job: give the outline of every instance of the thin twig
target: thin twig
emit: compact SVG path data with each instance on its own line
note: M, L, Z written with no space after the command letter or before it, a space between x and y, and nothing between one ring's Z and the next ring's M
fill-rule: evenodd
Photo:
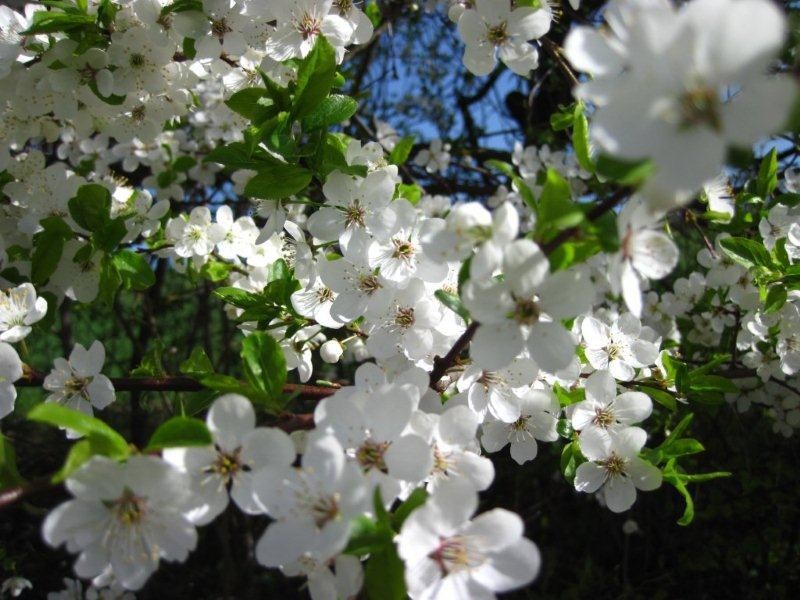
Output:
M166 376L162 377L115 377L110 379L116 391L162 391L191 392L209 389L201 384L198 380L187 376ZM318 386L288 383L283 386L284 393L296 393L304 396L325 397L334 394L340 386L336 383L329 386ZM40 387L44 380L44 375L40 373L28 373L14 384L19 387Z

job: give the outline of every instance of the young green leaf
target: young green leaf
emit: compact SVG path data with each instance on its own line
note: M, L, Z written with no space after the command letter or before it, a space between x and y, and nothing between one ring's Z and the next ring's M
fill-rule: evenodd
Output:
M249 335L243 340L241 353L245 378L253 388L262 392L272 401L276 401L281 396L283 387L286 381L286 364L283 352L277 341L267 333L256 332Z
M102 445L103 453L115 459L121 459L127 457L130 453L130 447L124 438L116 431L101 420L78 411L53 403L42 403L30 410L26 418L30 420L72 430L84 436L91 436L93 442Z
M148 452L173 447L207 446L213 443L211 434L203 421L188 417L176 416L161 424L152 435L144 451Z

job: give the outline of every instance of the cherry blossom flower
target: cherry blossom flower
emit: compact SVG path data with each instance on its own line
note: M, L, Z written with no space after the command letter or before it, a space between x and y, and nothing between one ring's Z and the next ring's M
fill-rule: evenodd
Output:
M631 507L636 499L636 490L651 491L661 486L662 474L658 469L638 456L646 440L646 433L638 428L626 428L616 436L603 439L601 444L581 445L581 450L588 460L577 467L574 484L576 490L589 493L600 492L608 507L613 512L623 512Z
M101 373L105 359L105 349L101 341L94 341L87 351L83 345L76 343L68 359L58 358L54 359L54 368L45 378L43 387L51 393L44 401L58 403L90 415L93 415L93 408L100 410L112 403L115 399L114 388L110 379Z
M510 456L520 465L535 458L538 453L538 441L554 442L558 439L557 426L560 407L555 395L551 391L532 389L522 396L519 402L520 415L518 419L512 422L489 419L482 424L481 444L487 452L497 452L510 444Z
M260 513L260 507L253 498L253 476L261 467L270 466L289 468L295 459L294 446L286 433L275 428L255 428L255 413L249 400L237 394L227 394L216 399L209 410L206 421L214 440L213 447L167 448L163 452L164 459L190 475L196 508L186 513L187 519L198 525L204 525L212 521L227 507L230 497L242 511L251 514Z
M412 513L405 522L397 539L398 553L406 564L406 581L410 597L414 599L476 598L495 598L496 593L504 592L529 584L539 572L541 560L537 546L523 536L523 523L519 516L504 509L494 509L471 519L477 508L477 494L464 484L448 483L431 495L423 506Z
M109 566L116 580L126 589L139 590L156 570L161 559L184 562L197 543L196 529L183 514L191 502L187 476L164 461L152 456L135 455L122 464L101 456L94 456L66 480L66 487L74 498L57 506L45 519L42 528L45 541L53 547L66 543L69 551L81 554L75 564L76 575L83 578L99 578Z
M32 284L24 283L7 291L0 290L0 341L13 343L23 340L31 331L31 326L42 319L47 311L47 302L43 297L38 297Z
M465 10L458 19L459 32L466 45L463 60L464 64L469 71L476 75L486 75L495 68L498 54L501 61L517 74L525 76L538 66L538 53L534 46L527 42L540 38L549 31L552 16L547 10L522 7L511 10L511 0L476 0L474 9Z

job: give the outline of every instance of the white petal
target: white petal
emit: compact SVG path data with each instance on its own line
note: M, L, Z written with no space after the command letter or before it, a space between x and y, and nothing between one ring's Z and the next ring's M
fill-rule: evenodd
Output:
M238 394L226 394L216 399L209 410L206 420L209 429L213 435L217 444L226 451L232 452L241 446L244 437L255 428L255 414L252 405L248 399Z
M619 476L612 476L603 488L604 498L609 509L613 512L617 513L626 511L632 506L636 499L636 489L633 483L627 478Z
M413 434L409 434L400 437L391 444L385 454L384 459L389 473L392 477L411 482L419 482L428 475L433 465L433 455L431 447L422 437Z
M603 467L592 462L585 462L577 467L574 481L575 489L581 492L594 493L604 484L606 477L606 471Z

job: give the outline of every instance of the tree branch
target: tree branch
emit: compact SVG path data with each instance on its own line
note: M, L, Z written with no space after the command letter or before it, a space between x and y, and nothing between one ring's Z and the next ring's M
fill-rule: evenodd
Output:
M191 392L209 390L193 377L183 376L165 376L163 377L118 377L110 379L116 391L162 391ZM297 393L304 396L317 397L325 397L334 394L340 386L336 383L332 386L317 386L301 384L286 383L283 388L284 393ZM40 373L30 373L14 383L19 387L41 387L44 380L44 375Z

